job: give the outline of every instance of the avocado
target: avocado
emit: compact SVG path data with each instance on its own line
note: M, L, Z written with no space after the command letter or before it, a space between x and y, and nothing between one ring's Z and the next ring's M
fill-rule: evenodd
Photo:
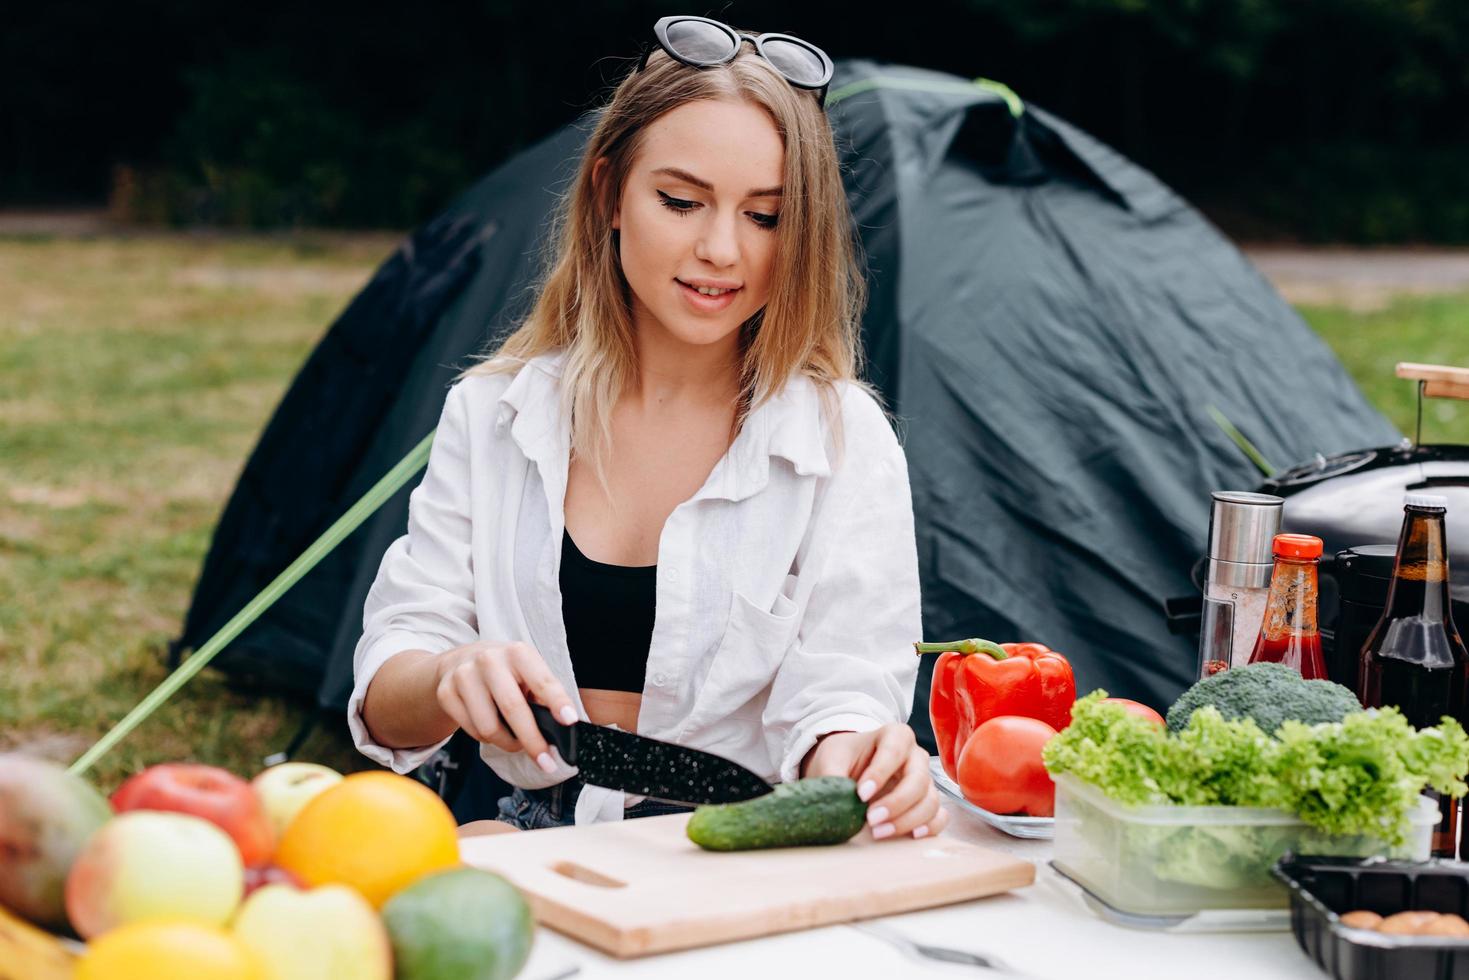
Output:
M508 980L518 974L528 958L534 941L535 922L528 902L511 883L496 874L468 866L432 873L395 894L380 910L393 950L395 980Z
M857 795L855 782L846 776L822 776L779 785L770 793L741 803L702 806L697 808L687 824L686 832L690 840L706 850L727 851L783 847L841 844L857 834L865 823L867 806Z

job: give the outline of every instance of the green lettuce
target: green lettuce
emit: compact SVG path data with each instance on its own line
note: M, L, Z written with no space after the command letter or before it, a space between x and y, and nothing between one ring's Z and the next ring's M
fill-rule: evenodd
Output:
M1372 834L1392 845L1402 844L1408 834L1408 819L1425 785L1455 798L1465 795L1465 761L1469 756L1469 737L1454 719L1444 716L1438 726L1417 731L1394 707L1347 716L1341 722L1309 725L1287 720L1276 733L1283 746L1276 777L1285 790L1286 807L1313 826L1332 834Z
M1051 773L1071 772L1084 781L1103 788L1107 795L1129 805L1159 804L1173 802L1163 785L1170 780L1164 771L1170 767L1169 746L1165 732L1152 723L1130 714L1120 705L1099 703L1105 692L1098 691L1074 703L1071 725L1047 742L1043 752L1043 761Z
M1466 793L1464 777L1469 770L1469 737L1457 721L1445 716L1438 726L1416 731L1394 707L1349 714L1340 722L1309 725L1289 720L1271 737L1247 717L1228 721L1212 706L1195 711L1182 731L1172 734L1116 705L1101 703L1107 692L1096 691L1075 703L1072 724L1047 743L1042 757L1051 774L1070 773L1121 803L1271 807L1286 810L1328 836L1368 836L1394 847L1404 844L1411 828L1410 816L1425 785L1456 798ZM1199 851L1207 851L1211 841L1202 839Z

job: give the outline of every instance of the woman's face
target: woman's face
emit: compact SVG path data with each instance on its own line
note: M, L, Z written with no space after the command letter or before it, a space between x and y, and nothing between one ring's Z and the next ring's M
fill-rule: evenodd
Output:
M625 183L612 226L619 229L621 267L631 289L634 326L641 338L650 339L647 330L662 334L658 339L700 346L737 343L737 327L766 305L777 237L774 226L781 204L784 150L773 121L762 108L746 102L698 101L671 110L649 126L643 148ZM702 285L732 289L720 295L702 295L693 288Z

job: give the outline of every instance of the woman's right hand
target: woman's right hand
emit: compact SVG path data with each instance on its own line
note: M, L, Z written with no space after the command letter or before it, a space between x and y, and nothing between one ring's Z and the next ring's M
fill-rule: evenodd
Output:
M552 673L538 651L527 643L478 641L439 655L436 695L440 707L471 737L510 752L525 751L549 774L557 769L550 747L535 722L526 695L530 692L537 702L549 708L563 724L572 725L578 718L571 700Z

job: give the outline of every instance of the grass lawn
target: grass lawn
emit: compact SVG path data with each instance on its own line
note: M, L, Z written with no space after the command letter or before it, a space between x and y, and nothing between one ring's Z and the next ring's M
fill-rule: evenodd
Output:
M178 632L213 528L251 448L290 380L325 329L397 243L383 236L288 239L162 235L128 239L0 239L0 418L0 664L0 749L24 746L62 761L74 759L163 678L166 643ZM124 776L152 762L192 758L253 775L263 756L285 747L304 714L302 706L232 693L218 673L206 670L101 762L92 775L108 791ZM343 732L323 732L310 739L302 756L340 768L364 765Z
M1469 367L1469 294L1428 296L1400 296L1382 311L1358 312L1336 307L1302 307L1299 311L1335 351L1369 399L1406 435L1413 436L1417 404L1416 383L1394 377L1395 364L1403 361ZM1469 402L1437 399L1424 401L1422 442L1469 444Z
M214 526L250 449L297 369L331 321L397 243L383 236L231 237L164 235L86 240L0 239L0 546L0 749L22 746L65 762L77 756L162 679L166 643L177 633ZM249 776L296 731L305 709L282 700L237 694L207 669L99 764L92 775L105 790L147 763L186 758L219 764ZM1404 432L1413 425L1413 386L1391 376L1399 359L1469 365L1469 296L1403 299L1381 313L1352 313L1332 307L1303 310L1374 400ZM1424 437L1469 443L1469 404L1429 403ZM366 767L342 731L318 731L301 756L344 769Z

